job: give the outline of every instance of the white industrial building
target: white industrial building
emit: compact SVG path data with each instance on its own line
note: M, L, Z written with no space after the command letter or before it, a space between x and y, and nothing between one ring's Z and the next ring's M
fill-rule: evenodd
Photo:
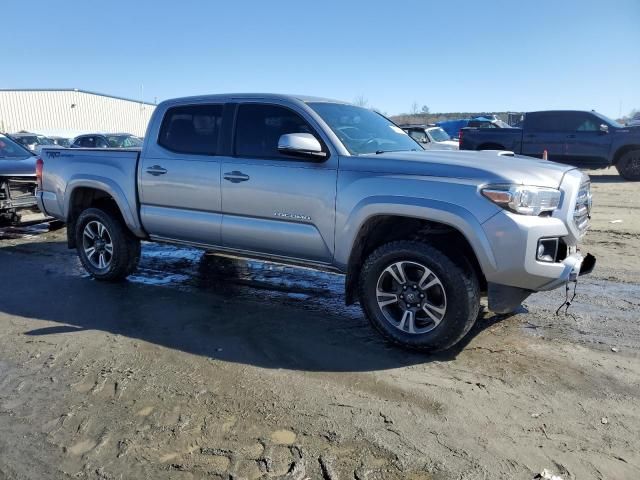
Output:
M153 104L77 89L36 89L30 90L0 89L0 132L12 133L26 131L46 135L71 137L84 133L94 133L101 132L108 133L125 132L140 136L144 136L149 119L155 108Z

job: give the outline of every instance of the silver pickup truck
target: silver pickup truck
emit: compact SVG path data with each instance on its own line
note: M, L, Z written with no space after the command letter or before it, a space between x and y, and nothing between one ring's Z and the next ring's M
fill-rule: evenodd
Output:
M246 94L202 96L165 101L155 109L141 150L44 149L38 167L38 200L41 210L68 223L68 246L76 249L86 270L97 280L121 280L134 271L140 257L140 240L178 243L239 256L265 259L346 274L346 303L358 301L372 324L386 339L406 347L430 351L446 349L460 340L477 320L481 296L487 294L489 309L503 313L513 311L532 292L554 289L592 270L596 259L581 254L576 246L588 228L591 204L589 177L575 168L500 152L426 151L399 127L374 111L337 101L299 96Z

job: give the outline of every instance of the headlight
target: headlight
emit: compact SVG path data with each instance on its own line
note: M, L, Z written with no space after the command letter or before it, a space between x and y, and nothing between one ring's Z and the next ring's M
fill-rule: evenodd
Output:
M549 212L554 210L559 206L561 195L560 191L552 188L517 185L493 185L483 188L481 191L484 196L496 204L506 209L520 214L529 215L538 215L543 212Z

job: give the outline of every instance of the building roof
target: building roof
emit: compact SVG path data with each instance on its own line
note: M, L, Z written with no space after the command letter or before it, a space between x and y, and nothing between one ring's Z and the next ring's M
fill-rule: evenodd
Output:
M139 104L143 104L153 106L157 105L152 103L118 96L110 95L92 91L79 89L69 88L52 88L30 89L8 89L0 88L0 92L26 92L24 93L33 92L75 92L105 97L120 100L132 102Z

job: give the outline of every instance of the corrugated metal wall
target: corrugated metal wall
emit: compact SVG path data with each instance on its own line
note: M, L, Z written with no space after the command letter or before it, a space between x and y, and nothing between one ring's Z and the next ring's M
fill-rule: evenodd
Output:
M85 133L92 132L126 132L141 136L145 134L147 125L155 106L129 100L100 95L82 91L64 90L0 90L0 131L11 133L23 130L39 133L51 134L65 132Z

